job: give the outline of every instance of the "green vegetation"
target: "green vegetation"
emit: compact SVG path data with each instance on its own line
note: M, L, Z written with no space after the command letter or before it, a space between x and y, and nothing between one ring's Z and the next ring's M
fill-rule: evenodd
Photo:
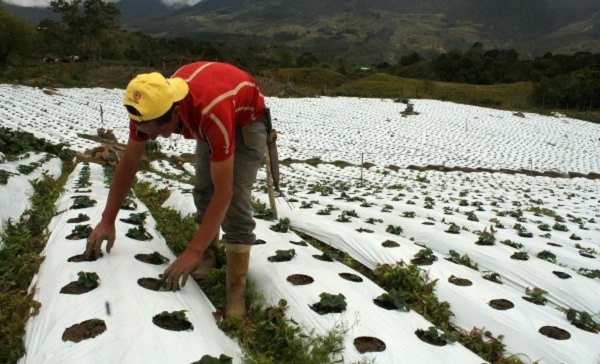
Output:
M446 259L450 261L460 265L463 265L477 271L478 267L477 263L473 263L467 253L462 256L457 252L453 250L450 250L449 253L451 257Z

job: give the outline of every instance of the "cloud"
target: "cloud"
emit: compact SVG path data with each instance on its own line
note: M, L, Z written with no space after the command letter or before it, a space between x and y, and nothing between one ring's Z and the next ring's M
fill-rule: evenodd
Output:
M48 7L51 0L4 0L3 3L26 7ZM190 6L194 5L198 3L203 0L160 0L165 4L169 6ZM111 2L117 2L120 0L104 0Z

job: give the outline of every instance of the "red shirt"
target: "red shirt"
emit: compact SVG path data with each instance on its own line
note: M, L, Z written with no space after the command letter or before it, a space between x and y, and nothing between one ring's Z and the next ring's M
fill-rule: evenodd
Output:
M179 102L180 112L180 118L183 125L182 133L184 138L205 140L209 143L211 150L211 161L218 162L223 161L230 157L235 152L235 127L243 127L254 121L263 119L265 106L264 99L254 79L243 71L229 64L212 62L198 62L181 67L172 77L184 78L189 86L189 94ZM148 139L148 135L138 132L134 121L130 119L130 138L137 141L144 141Z

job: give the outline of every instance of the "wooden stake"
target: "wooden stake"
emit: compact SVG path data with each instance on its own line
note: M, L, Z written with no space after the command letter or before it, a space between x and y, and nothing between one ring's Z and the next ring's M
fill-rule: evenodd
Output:
M270 158L268 151L267 152L265 156L266 162L267 182L267 186L269 199L270 207L274 214L275 219L279 218L278 217L275 198L274 185L271 169Z

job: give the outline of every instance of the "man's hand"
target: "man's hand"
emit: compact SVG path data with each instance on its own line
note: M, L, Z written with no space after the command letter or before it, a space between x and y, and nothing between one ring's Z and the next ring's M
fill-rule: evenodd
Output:
M188 277L195 269L200 262L202 256L202 252L188 248L164 271L164 272L161 278L165 284L166 291L176 291L180 289L179 283L181 278L181 287L184 287L187 281Z
M107 243L107 252L110 253L115 241L116 232L114 223L108 223L101 221L95 228L89 236L87 240L87 244L85 254L85 258L87 259L91 258L93 252L95 255L96 259L100 257L102 244L106 239Z

